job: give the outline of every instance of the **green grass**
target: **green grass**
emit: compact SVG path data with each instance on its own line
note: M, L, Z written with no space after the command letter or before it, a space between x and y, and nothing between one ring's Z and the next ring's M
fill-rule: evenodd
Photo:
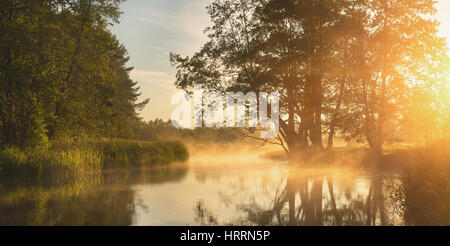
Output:
M36 177L49 176L62 176L73 175L82 172L100 170L110 168L124 168L145 167L157 165L166 165L173 162L181 162L187 160L188 154L186 147L181 142L143 142L123 140L82 140L80 141L56 141L47 149L38 148L22 150L14 147L8 147L0 150L0 176L32 176Z
M97 170L101 168L102 161L101 154L95 151L79 149L72 149L64 152L60 152L52 150L30 149L23 151L13 147L10 147L0 151L0 176L7 176L11 174L22 176L57 176L65 176L73 173L91 170Z
M138 167L167 164L179 161L186 161L188 157L188 153L186 147L180 142L143 142L120 140L105 141L99 140L89 142L92 149L96 149L102 153L103 163L103 168Z

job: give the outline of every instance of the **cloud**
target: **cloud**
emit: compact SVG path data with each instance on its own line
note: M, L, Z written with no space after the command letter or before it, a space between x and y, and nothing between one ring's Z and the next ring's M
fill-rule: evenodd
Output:
M161 29L172 32L179 32L180 30L179 23L175 22L174 20L174 16L168 15L170 14L152 12L152 13L148 14L145 16L141 16L135 17L138 21L153 25L154 26Z
M201 43L206 40L206 36L203 31L211 23L205 7L213 1L209 0L192 0L188 1L181 6L179 11L156 10L142 9L137 11L142 15L134 17L138 21L153 25L154 27L174 33L181 33L188 36L196 41L196 43Z
M170 118L171 113L175 107L175 105L171 105L171 101L170 100L173 94L178 91L174 84L175 76L169 73L165 72L148 70L133 70L129 73L131 78L139 83L141 95L140 100L142 100L146 98L150 98L150 102L144 109L140 114L143 117L147 120L158 118L166 120Z
M171 112L175 106L170 103L171 96L178 90L174 84L175 80L175 68L171 67L169 61L169 52L179 53L183 55L191 55L203 45L207 40L204 29L211 24L206 8L213 0L151 0L132 0L124 3L124 19L116 30L122 35L121 39L126 41L125 45L129 48L131 57L130 64L137 68L129 73L133 80L138 82L142 95L140 99L150 98L150 103L140 114L147 120L158 118L169 119Z
M176 87L174 86L175 76L170 74L166 72L146 70L133 70L130 72L130 76L133 80L138 81L142 88L143 89L148 86L155 87L159 87L157 88L162 89L170 91L176 91Z

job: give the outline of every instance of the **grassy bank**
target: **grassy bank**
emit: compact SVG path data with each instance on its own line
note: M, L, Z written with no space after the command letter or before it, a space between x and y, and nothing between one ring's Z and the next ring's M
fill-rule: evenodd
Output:
M442 141L426 147L416 149L412 151L402 179L403 179L402 185L396 195L400 205L405 212L404 217L408 225L450 225L450 151L448 147L449 141Z
M78 141L59 141L53 142L49 148L38 148L22 150L12 147L8 147L0 150L0 176L24 175L25 176L41 176L54 175L64 176L86 171L100 170L110 168L125 168L142 167L158 165L163 165L178 161L185 161L188 157L188 153L186 148L181 142L143 142L123 140L82 140Z

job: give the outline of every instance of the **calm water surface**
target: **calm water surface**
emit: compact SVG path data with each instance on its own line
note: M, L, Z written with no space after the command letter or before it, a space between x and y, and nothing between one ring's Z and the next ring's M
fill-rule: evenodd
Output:
M289 167L286 163L263 160L249 156L223 156L195 158L187 163L145 170L123 171L108 171L90 174L64 181L52 180L44 180L0 181L0 225L402 225L402 212L398 205L397 189L400 181L394 173L376 173L362 169L318 169Z

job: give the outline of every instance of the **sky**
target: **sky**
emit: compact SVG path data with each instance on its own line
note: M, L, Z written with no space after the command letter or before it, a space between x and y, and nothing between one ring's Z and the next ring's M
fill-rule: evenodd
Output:
M150 98L150 102L140 114L147 121L159 118L165 120L169 119L173 110L177 105L171 105L171 97L177 90L174 85L176 70L169 64L169 54L172 52L190 56L202 46L207 40L203 30L210 25L210 19L205 7L213 0L128 0L120 6L123 12L119 23L110 29L126 47L131 58L127 65L135 68L129 75L133 80L137 81L142 93L141 99ZM438 0L437 6L438 12L437 18L442 23L439 30L440 35L450 40L450 0Z

